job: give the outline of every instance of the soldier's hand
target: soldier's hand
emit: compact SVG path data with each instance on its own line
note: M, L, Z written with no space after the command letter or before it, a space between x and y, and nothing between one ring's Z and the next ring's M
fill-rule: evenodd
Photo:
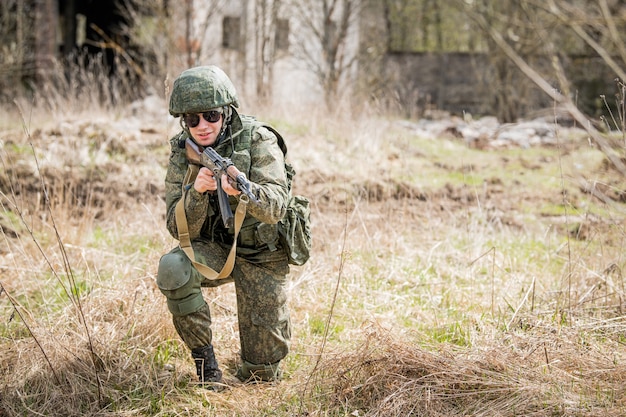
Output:
M211 170L205 167L201 167L194 183L194 189L199 193L203 193L207 191L215 191L217 188L217 183Z
M227 175L223 174L222 173L221 181L222 187L226 194L235 196L241 194L241 191L240 191L232 186L228 180L228 179Z

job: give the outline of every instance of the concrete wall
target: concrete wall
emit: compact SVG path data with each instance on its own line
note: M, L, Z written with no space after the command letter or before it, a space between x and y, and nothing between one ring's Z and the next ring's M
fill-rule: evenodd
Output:
M457 114L470 113L476 115L498 115L505 105L511 107L511 111L522 117L553 106L552 100L508 61L494 62L492 57L486 54L456 53L435 54L431 53L397 53L387 55L382 68L388 94L398 100L398 105L405 110L407 115L418 115L428 109L433 108L444 110ZM568 57L564 63L566 75L572 82L570 94L584 111L593 116L597 116L608 112L600 100L600 95L606 95L610 105L616 104L614 96L617 91L613 73L609 70L600 58L590 57ZM547 75L553 72L548 61L538 59L532 64ZM557 82L548 77L548 81L557 86Z

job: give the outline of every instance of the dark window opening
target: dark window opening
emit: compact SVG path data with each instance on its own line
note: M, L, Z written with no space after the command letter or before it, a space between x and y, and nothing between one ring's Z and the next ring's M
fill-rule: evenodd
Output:
M223 48L238 50L240 46L240 17L226 16L223 19L223 31L222 44Z
M276 31L275 36L275 44L276 50L281 51L288 51L289 47L289 19L277 19Z

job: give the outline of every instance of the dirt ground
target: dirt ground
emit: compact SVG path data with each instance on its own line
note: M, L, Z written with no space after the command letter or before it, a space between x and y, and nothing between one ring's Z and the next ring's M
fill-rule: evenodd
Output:
M362 168L363 174L325 163L330 157L324 153L332 149L326 141L312 149L300 148L311 139L306 133L292 143L291 159L298 171L294 192L309 196L318 210L333 210L355 198L371 204L403 201L405 209L420 211L424 206L437 207L442 211L463 213L479 205L489 213L490 221L514 226L528 218L530 205L540 209L530 215L551 218L555 224L564 223L563 212L551 212L545 208L572 204L570 223L578 238L585 238L584 223L593 223L596 228L605 222L589 212L581 218L579 203L590 199L619 209L626 200L624 176L597 153L589 158L576 152L587 145L584 138L562 143L556 151L554 144L537 145L547 150L541 153L520 151L514 154L508 149L484 149L462 162L452 159L436 159L403 145L388 150L381 156L384 166ZM164 176L169 150L168 138L175 126L166 131L143 127L139 120L127 121L65 121L31 131L15 129L2 132L0 147L3 168L0 174L0 188L5 211L0 214L0 224L8 237L17 233L6 217L15 201L23 204L22 209L32 213L45 211L47 203L53 209L66 208L79 220L86 210L97 219L107 218L107 214L145 204L158 208L164 196ZM482 183L477 185L453 181L431 184L415 178L422 174L429 177L478 177ZM547 192L545 188L534 185L539 177L562 175L562 185ZM464 146L462 138L448 127L437 140ZM397 167L412 170L414 175L397 175ZM420 164L399 163L408 156ZM561 172L554 171L559 164Z

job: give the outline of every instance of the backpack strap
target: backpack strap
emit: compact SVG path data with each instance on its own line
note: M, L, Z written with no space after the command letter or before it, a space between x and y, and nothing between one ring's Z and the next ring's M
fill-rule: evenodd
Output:
M278 131L271 126L267 124L262 124L262 126L269 130L271 132L276 136L278 144L285 157L286 157L287 153L287 147L283 137L282 136Z
M236 254L237 238L246 215L248 201L245 197L240 198L235 214L234 225L234 236L232 245L226 261L219 273L210 267L195 260L195 255L191 243L186 216L184 208L184 193L183 196L176 205L175 210L175 217L178 231L179 243L181 248L190 260L195 268L208 280L217 280L229 277L234 266ZM193 169L190 163L183 184L183 188L188 183L193 174Z
M287 147L284 139L280 133L276 129L270 125L266 123L258 121L257 119L251 116L240 116L245 129L242 129L250 134L260 127L264 127L276 136L278 144L285 157L287 153ZM242 144L245 148L249 149L250 145L250 138Z

